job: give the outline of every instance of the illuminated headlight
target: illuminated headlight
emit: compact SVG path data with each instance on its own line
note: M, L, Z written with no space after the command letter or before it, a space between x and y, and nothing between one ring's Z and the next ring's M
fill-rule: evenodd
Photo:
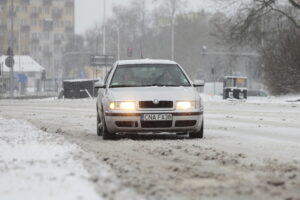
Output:
M195 101L177 101L176 104L176 109L178 110L182 110L191 109L195 108Z
M111 110L135 110L135 102L125 101L123 102L111 102L109 106Z

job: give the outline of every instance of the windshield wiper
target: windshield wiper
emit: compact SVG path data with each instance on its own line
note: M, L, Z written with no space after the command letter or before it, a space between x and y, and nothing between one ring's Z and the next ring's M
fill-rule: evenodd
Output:
M122 84L120 85L111 85L110 88L116 88L131 87L156 87L154 86L159 87L185 87L188 85L177 85L173 84L175 85L167 84L152 84L136 85L130 85Z
M172 84L174 85L168 84L148 84L146 85L142 85L142 87L149 87L153 86L162 87L175 87L186 86L184 85L178 85Z
M140 86L132 85L120 84L122 85L111 85L110 88L116 88L129 87L138 87Z

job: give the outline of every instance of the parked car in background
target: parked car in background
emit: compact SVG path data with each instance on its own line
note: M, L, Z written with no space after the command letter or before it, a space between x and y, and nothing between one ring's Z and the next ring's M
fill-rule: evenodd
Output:
M97 103L97 132L98 136L103 136L103 139L114 139L117 133L169 132L174 133L188 133L191 138L202 138L204 125L203 114L203 106L200 95L195 88L205 86L203 81L192 82L179 64L173 61L163 60L142 59L136 60L118 61L107 75L105 79L104 83L99 83L94 87L99 88Z
M270 95L265 91L263 90L254 89L249 89L248 92L248 97L266 97Z

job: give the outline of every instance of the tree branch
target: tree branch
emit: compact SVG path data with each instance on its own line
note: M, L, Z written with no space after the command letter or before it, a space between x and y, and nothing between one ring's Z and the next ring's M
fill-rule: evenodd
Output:
M289 1L295 8L300 9L300 3L298 3L294 0L289 0Z
M287 18L292 22L297 29L298 29L300 28L300 24L297 23L296 19L285 12L279 9L275 8L271 6L270 5L270 9L274 11L279 13ZM289 0L292 1L294 0Z

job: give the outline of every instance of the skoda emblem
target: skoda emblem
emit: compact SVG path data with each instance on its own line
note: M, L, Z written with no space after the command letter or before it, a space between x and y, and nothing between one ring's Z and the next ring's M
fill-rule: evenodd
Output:
M159 102L160 101L156 99L152 101L154 102L153 103L157 105Z

